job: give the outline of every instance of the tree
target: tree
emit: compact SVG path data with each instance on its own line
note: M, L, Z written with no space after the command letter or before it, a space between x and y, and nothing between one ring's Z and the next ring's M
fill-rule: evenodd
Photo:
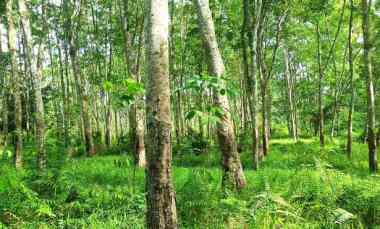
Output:
M77 91L81 104L81 112L83 124L85 141L86 151L89 157L95 155L95 150L93 141L91 120L89 108L89 102L88 81L82 73L78 56L78 34L80 27L80 19L84 9L83 10L82 2L81 0L78 9L72 9L72 15L68 14L66 31L68 34L69 50L69 54L70 54L73 73L77 86ZM69 8L69 3L65 1L65 8L68 12ZM72 18L76 19L75 22Z
M147 79L146 102L147 128L147 161L146 180L147 202L147 228L165 228L172 229L177 228L177 219L175 195L172 180L172 173L171 162L172 158L171 145L171 121L170 98L169 69L169 12L167 0L147 0L145 13L147 22L146 29L146 68L148 79Z
M376 133L375 132L376 125L375 118L376 114L375 105L375 98L374 83L372 65L372 45L370 29L370 16L372 4L372 0L362 0L362 20L363 42L363 57L364 63L363 74L366 78L367 92L367 114L368 136L368 140L369 164L369 168L372 173L376 173L377 171Z
M294 141L297 141L298 136L297 135L297 127L296 112L294 102L294 97L293 88L294 90L293 82L290 70L289 55L288 49L284 46L283 48L284 52L285 71L284 73L286 84L288 101L289 109L289 121L290 123L289 128L289 132L291 139L292 137Z
M348 42L348 46L349 52L348 50L349 71L350 93L349 113L348 117L347 138L347 147L346 149L348 158L352 158L352 140L353 122L354 104L355 98L354 75L353 54L352 36L353 30L353 15L354 7L353 0L350 0L350 8L349 27Z
M3 76L1 80L2 88L1 86L2 94L1 92L2 98L2 123L3 121L2 129L3 140L2 138L4 153L6 149L8 144L8 101L9 93L7 89L8 87L9 89L8 75L6 71L5 67L1 67L3 68L0 68L1 73L3 73ZM3 47L2 40L0 40L0 54L1 58L3 58L5 53ZM2 17L0 17L0 35L4 34L3 33L2 28ZM5 60L1 60L0 62L3 63L5 62ZM5 66L6 64L1 64ZM5 157L5 152L4 155Z
M45 131L44 110L44 106L43 102L41 89L42 73L42 62L41 57L44 50L42 44L39 45L39 56L35 55L33 51L33 42L29 12L24 0L18 0L19 12L21 20L21 24L23 29L24 40L25 40L26 63L28 63L29 71L33 81L34 90L34 97L36 128L36 134L38 153L38 168L42 170L46 168L46 162L45 141Z
M324 147L325 143L324 132L324 115L323 94L323 88L324 70L322 64L321 42L321 38L320 25L318 21L316 26L317 44L317 52L318 72L318 98L319 124L319 131L320 147Z
M130 17L128 12L129 6L129 0L123 0L124 12L123 18L124 36L124 46L125 60L127 67L128 72L136 82L141 82L140 69L141 49L143 37L143 20L141 20L141 24L136 25L135 34L131 37L129 30L129 21ZM130 128L130 139L133 147L135 159L135 163L140 167L144 167L146 163L145 154L145 146L144 137L145 133L144 122L144 114L143 110L144 102L142 96L138 96L134 104L132 104L129 114ZM138 35L139 38L136 44L132 38ZM136 5L140 4L136 1Z
M17 68L17 63L16 36L16 31L14 26L13 9L13 0L6 0L6 12L8 27L8 48L10 53L11 63L12 90L14 102L14 117L15 121L14 140L14 164L16 168L21 168L23 164L22 155L23 136L22 121L22 108L21 93L20 89L21 81Z
M258 61L257 57L258 37L258 30L261 25L263 21L262 13L263 5L261 0L254 1L255 5L254 10L255 19L251 19L249 11L249 4L248 0L244 0L243 5L244 20L243 25L242 33L243 53L243 57L245 80L245 84L248 97L249 109L251 118L252 126L252 147L253 165L254 169L258 169L259 165L260 152L259 149L259 135L257 121L257 98L258 92L257 81ZM247 35L251 38L251 61L249 61L248 56L248 46L246 41ZM252 23L252 31L250 31L250 23Z
M230 115L230 105L226 94L214 89L213 95L214 105L222 109L222 113L219 121L217 125L217 132L219 144L223 159L223 185L225 188L238 189L242 189L246 184L245 178L240 160L240 156L237 150L237 146L234 131L234 127ZM210 11L208 0L193 0L194 4L196 5L199 23L202 33L203 40L209 57L209 67L210 75L217 77L221 82L225 73L225 68L221 54L219 50L212 17L211 10Z

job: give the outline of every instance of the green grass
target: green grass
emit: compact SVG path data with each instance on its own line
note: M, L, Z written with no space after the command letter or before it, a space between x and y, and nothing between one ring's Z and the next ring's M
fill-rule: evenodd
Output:
M354 144L354 156L351 162L347 160L343 148L343 143L337 140L331 142L321 151L316 141L308 139L295 143L287 139L274 139L271 144L271 153L262 163L259 171L252 171L250 152L243 152L242 159L248 184L242 192L225 197L221 191L221 175L218 151L212 148L208 154L197 156L189 154L174 156L174 181L177 197L177 206L180 228L323 228L380 228L380 177L368 175L366 145ZM67 161L60 167L56 166L43 176L36 174L32 168L17 173L4 162L0 169L0 227L29 228L144 228L145 212L144 178L145 174L143 170L134 168L129 156L101 156L89 159L83 158Z

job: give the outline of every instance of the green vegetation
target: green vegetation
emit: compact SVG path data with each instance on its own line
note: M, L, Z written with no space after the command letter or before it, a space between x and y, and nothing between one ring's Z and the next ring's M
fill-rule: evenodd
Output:
M380 183L378 155L380 140L380 0L0 0L0 229L81 228L214 229L278 229L282 228L349 229L380 229Z
M352 161L348 161L342 148L342 141L331 142L320 153L318 143L315 139L303 139L296 143L288 139L273 139L271 146L271 153L262 164L262 168L257 172L252 171L249 152L243 152L242 157L248 183L247 187L239 193L227 196L221 192L221 173L219 167L219 154L215 150L208 153L197 156L188 152L184 155L174 155L174 182L177 195L177 205L180 228L223 228L226 224L233 228L376 228L380 223L380 177L368 175L367 154L364 145L354 144L353 157ZM70 159L60 168L51 168L42 177L29 168L19 172L5 164L1 168L0 189L0 208L1 222L9 226L28 228L145 228L145 190L144 171L133 166L132 158L128 155L104 155L91 158ZM33 152L29 151L25 155L29 155Z

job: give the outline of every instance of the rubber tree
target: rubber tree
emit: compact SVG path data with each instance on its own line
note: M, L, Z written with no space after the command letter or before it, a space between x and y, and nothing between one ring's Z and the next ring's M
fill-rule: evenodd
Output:
M46 164L45 139L45 129L44 110L44 106L43 102L41 89L42 85L42 70L41 55L39 58L34 52L34 47L30 19L29 10L24 0L18 0L18 6L21 22L22 29L24 37L26 63L28 63L29 69L28 69L33 82L33 86L35 111L36 133L37 151L37 164L39 169L42 170L46 168ZM40 53L44 51L40 43L39 51ZM37 63L40 58L39 64Z
M124 49L125 61L127 65L128 74L132 77L131 78L137 82L141 82L140 69L141 50L143 34L143 26L144 20L141 20L141 23L136 25L136 34L131 35L129 31L130 24L129 22L130 16L129 12L129 8L130 0L123 0L123 4L124 12L123 16L124 36ZM137 96L135 103L131 105L129 114L130 128L130 138L134 151L135 162L137 166L142 167L146 165L145 147L144 136L145 135L144 112L143 108L144 106L144 101L142 96ZM139 1L134 1L135 4L139 4ZM137 36L139 39L132 39ZM137 40L137 44L133 41Z
M90 113L89 106L89 93L87 84L88 84L87 80L81 69L80 62L78 55L78 48L79 39L78 34L80 30L80 20L83 9L84 11L83 0L78 4L74 4L73 8L74 7L78 6L78 9L73 9L71 15L67 12L68 16L66 26L66 31L68 35L69 49L69 55L70 55L73 73L76 83L78 96L80 100L81 110L81 114L83 122L84 133L86 150L88 156L92 156L95 155L95 149L93 141L92 130L92 126ZM64 6L66 10L69 10L69 2L65 2Z
M21 81L17 68L17 61L16 38L16 32L14 23L13 12L13 0L6 0L6 14L8 25L8 48L10 53L11 65L11 76L12 90L14 102L14 108L15 128L14 135L15 141L14 148L14 164L16 168L21 168L23 164L22 155L23 136L22 131L23 133L22 126L22 108L21 93L20 89Z
M372 64L372 45L370 29L370 15L372 4L372 0L362 0L362 20L363 42L363 59L364 63L363 74L366 78L367 96L367 114L368 136L367 140L368 142L369 162L369 166L370 172L375 173L377 172L377 155L376 148L377 150L376 141L376 135L375 131L376 125L375 114L376 116L375 102L374 79L373 75Z
M156 229L172 229L177 228L177 220L176 205L174 189L172 182L172 169L171 124L170 94L169 71L169 12L167 0L146 0L146 31L145 39L147 83L146 92L147 139L147 145L146 149L147 157L146 182L147 212L146 218L147 224L147 228Z
M246 184L246 182L237 148L233 123L231 119L229 102L226 94L221 93L217 90L214 90L213 95L214 105L222 109L222 114L217 125L217 132L220 149L222 153L223 178L222 183L224 188L233 189L242 189ZM221 54L219 50L213 22L212 14L210 9L208 0L193 0L197 10L198 19L204 44L208 55L209 74L219 79L219 82L223 83L222 78L225 73L225 68Z
M354 105L355 97L354 76L353 54L352 36L353 30L353 13L354 9L353 0L350 0L350 15L349 19L348 40L348 53L349 71L350 93L349 115L348 116L347 138L347 145L346 149L348 158L352 158L352 144L353 138L352 134L353 126L353 121Z

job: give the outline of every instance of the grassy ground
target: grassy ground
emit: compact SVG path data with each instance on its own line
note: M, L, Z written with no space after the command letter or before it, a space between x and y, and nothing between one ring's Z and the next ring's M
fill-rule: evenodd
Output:
M226 196L220 191L221 179L218 153L212 150L209 154L197 156L189 154L177 154L174 158L174 180L177 196L177 205L180 228L330 228L380 228L380 177L368 175L366 145L354 144L354 156L351 162L347 160L343 150L343 145L340 141L330 142L324 150L320 150L318 143L311 139L305 140L295 143L287 139L278 139L271 142L271 154L266 158L258 172L252 171L249 152L243 152L242 157L248 183L247 187L242 193ZM129 156L100 156L89 159L82 158L56 164L47 174L40 176L30 169L17 173L4 163L0 168L0 227L23 228L144 228L145 205L144 186L144 171L133 167Z

